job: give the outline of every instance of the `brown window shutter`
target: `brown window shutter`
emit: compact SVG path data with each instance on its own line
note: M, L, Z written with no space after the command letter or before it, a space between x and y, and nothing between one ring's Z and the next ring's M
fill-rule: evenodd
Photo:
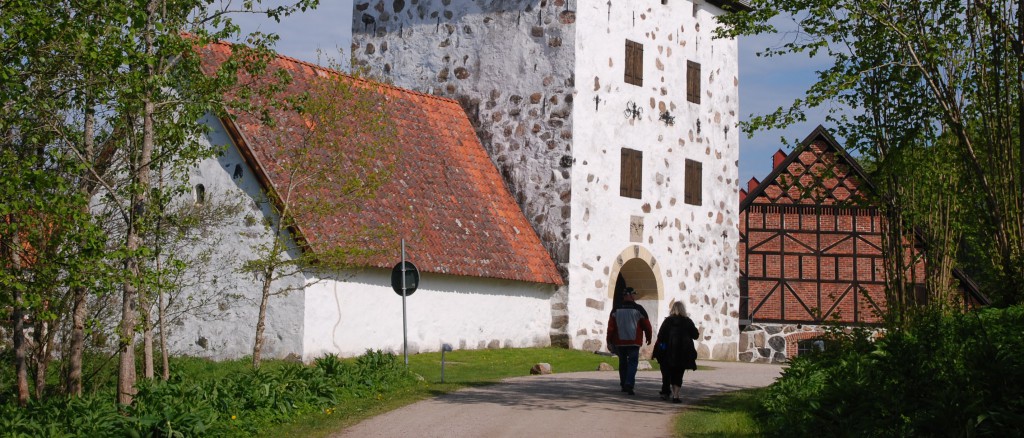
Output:
M634 151L633 156L633 174L634 172L632 191L632 198L641 199L642 183L642 177L643 173L642 168L642 152L638 151Z
M634 41L626 40L625 47L625 63L624 82L642 87L643 77L643 45Z
M692 205L702 205L702 163L692 160L687 159L685 163L685 174L684 203Z
M621 151L620 192L620 196L640 199L642 190L642 152L640 151L623 148Z
M701 96L701 64L691 61L687 61L687 70L686 74L687 78L687 100L690 102L699 104Z
M620 170L620 196L624 197L628 197L631 192L631 167L630 165L631 157L628 149L621 149Z

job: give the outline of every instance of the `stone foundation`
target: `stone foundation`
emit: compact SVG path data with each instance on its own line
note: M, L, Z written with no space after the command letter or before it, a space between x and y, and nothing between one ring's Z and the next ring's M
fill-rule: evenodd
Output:
M797 324L752 324L741 331L739 339L739 362L766 363L783 363L796 356L799 341L822 336L824 332L821 326Z

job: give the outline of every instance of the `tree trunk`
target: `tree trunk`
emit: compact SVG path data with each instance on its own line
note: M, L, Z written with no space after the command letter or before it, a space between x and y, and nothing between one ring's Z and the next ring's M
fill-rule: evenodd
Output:
M36 365L35 382L35 395L37 400L42 400L46 386L46 376L50 359L50 349L52 345L52 336L49 323L40 320L37 323L33 334L35 339L36 349L35 361Z
M262 296L259 311L254 345L253 350L253 368L257 370L260 366L262 349L264 338L265 322L268 302L269 300L274 270L273 268L267 268L264 273L262 289Z
M153 346L154 336L148 304L142 296L146 294L140 294L140 311L142 319L143 329L143 337L144 343L143 350L144 356L143 360L144 372L144 378L151 380L154 378L154 367Z
M125 405L131 404L135 391L136 374L134 344L135 327L136 323L135 310L135 304L136 286L132 283L136 278L125 279L123 286L122 307L122 317L119 329L119 361L118 384L118 403ZM129 255L125 263L125 269L131 276L139 273L137 260L134 255ZM138 238L135 230L129 230L130 236L128 240L128 251L134 251L138 246Z
M82 396L82 356L84 351L85 337L84 329L87 312L86 289L83 287L75 287L73 291L73 306L70 351L68 359L69 374L66 384L66 390L69 395L76 396Z
M72 292L73 306L68 363L68 376L66 384L66 393L72 396L82 396L82 356L84 352L85 336L85 321L87 317L87 289L83 286L75 286ZM92 164L95 159L95 116L92 99L88 98L86 104L83 135L84 143L85 161ZM94 187L98 184L88 177L79 190L87 199L92 197ZM87 203L81 207L80 213L87 217L92 213Z
M140 276L140 260L136 253L141 243L140 223L145 211L146 201L150 186L150 173L155 137L154 114L156 109L151 95L147 94L143 100L143 135L141 149L132 180L136 185L132 194L131 208L127 230L127 245L128 255L125 261L125 269L129 276L124 283L123 291L120 352L118 383L118 402L122 404L130 404L135 393L136 373L134 342L135 326L137 322L136 306L138 289L134 282ZM152 78L156 77L155 62L155 24L158 18L158 1L151 0L146 5L147 21L144 36L145 52L147 60L145 78ZM153 92L147 83L147 93Z
M169 380L169 365L167 343L166 336L165 313L165 306L163 293L161 291L158 295L158 321L162 367L162 379L165 381Z
M27 405L30 395L28 376L27 349L27 342L24 323L25 315L23 294L16 288L12 288L12 311L13 329L12 338L14 353L13 363L15 370L17 397L18 405L23 406ZM17 272L22 268L20 251L21 247L21 240L16 233L12 233L5 245L0 245L0 249L8 248L7 258L13 271ZM13 225L19 219L11 215L6 218Z

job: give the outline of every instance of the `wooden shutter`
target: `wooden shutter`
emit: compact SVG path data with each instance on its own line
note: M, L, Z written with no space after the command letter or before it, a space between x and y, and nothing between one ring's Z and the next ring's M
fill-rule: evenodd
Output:
M686 74L687 80L687 100L690 102L699 104L701 96L701 64L691 61L687 61L687 70Z
M702 205L702 163L688 159L685 162L685 174L684 203L692 205Z
M642 152L635 150L624 148L621 151L620 188L620 196L640 199L642 190Z
M643 45L634 41L626 40L625 47L625 65L624 82L639 86L643 85Z

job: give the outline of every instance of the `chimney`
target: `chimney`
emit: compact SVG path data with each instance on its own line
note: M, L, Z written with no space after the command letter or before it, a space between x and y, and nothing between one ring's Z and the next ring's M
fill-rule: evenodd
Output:
M748 192L752 192L760 183L757 179L756 177L752 177L748 182L747 187Z
M739 198L740 202L743 202L745 199L748 193L745 189L740 189L739 192Z
M787 156L788 155L782 151L784 150L780 149L773 155L773 165L772 167L773 169L777 167L784 161Z

